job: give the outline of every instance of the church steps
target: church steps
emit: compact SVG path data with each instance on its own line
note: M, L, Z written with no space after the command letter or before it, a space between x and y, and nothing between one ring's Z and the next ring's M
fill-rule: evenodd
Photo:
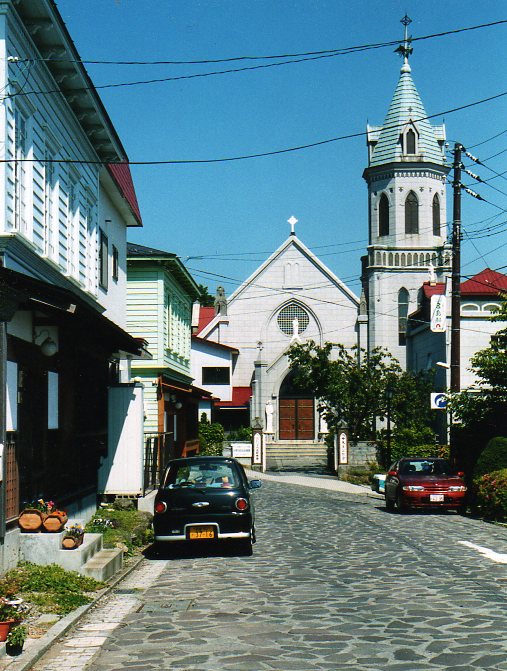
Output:
M327 464L327 447L323 442L301 441L286 441L273 444L266 444L266 465L268 469L274 469L294 467L301 468L324 468Z

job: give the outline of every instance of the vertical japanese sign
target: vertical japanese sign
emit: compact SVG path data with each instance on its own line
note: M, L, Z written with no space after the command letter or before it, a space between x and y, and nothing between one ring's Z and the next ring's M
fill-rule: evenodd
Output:
M338 442L339 464L348 464L348 434L346 430L340 430L338 433Z
M262 436L261 431L253 431L253 443L252 460L252 464L259 465L263 463Z
M432 332L446 332L446 295L432 295L430 304L431 314L430 328Z

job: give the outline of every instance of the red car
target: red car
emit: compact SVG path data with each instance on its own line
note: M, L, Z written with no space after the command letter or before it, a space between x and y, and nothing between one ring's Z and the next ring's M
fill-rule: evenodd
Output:
M393 511L396 507L401 513L411 508L428 508L451 509L464 513L466 506L466 494L467 488L463 479L464 473L454 471L447 460L439 458L403 458L393 464L386 476L385 485L385 501L387 510Z

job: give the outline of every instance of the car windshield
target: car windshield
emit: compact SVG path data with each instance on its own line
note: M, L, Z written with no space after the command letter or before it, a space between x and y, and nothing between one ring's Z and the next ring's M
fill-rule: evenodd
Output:
M449 475L451 472L451 467L448 461L443 459L429 460L423 460L419 459L419 460L404 461L400 463L400 474L407 475L412 474L416 476L435 475Z
M170 489L187 487L192 488L212 487L213 488L230 488L238 486L238 478L232 465L227 463L199 462L195 463L181 462L182 463L172 465L167 474L164 487Z

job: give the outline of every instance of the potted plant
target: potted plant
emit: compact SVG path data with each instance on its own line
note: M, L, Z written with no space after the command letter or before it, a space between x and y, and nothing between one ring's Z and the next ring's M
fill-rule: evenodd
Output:
M6 653L11 656L16 656L21 654L26 639L28 634L28 630L26 626L21 624L19 624L11 628L11 629L7 636L6 645Z
M78 547L82 544L84 536L84 530L82 525L76 523L65 528L65 533L62 539L62 549L74 549Z
M47 515L42 524L44 531L54 533L60 532L63 528L68 519L66 512L57 508L55 503L52 500L47 503Z
M48 503L43 499L41 498L25 504L18 518L18 524L23 532L37 532L41 530L43 522L47 516L48 512Z
M22 620L22 613L19 605L19 601L12 601L4 597L0 597L0 642L6 641L8 635L11 629Z

